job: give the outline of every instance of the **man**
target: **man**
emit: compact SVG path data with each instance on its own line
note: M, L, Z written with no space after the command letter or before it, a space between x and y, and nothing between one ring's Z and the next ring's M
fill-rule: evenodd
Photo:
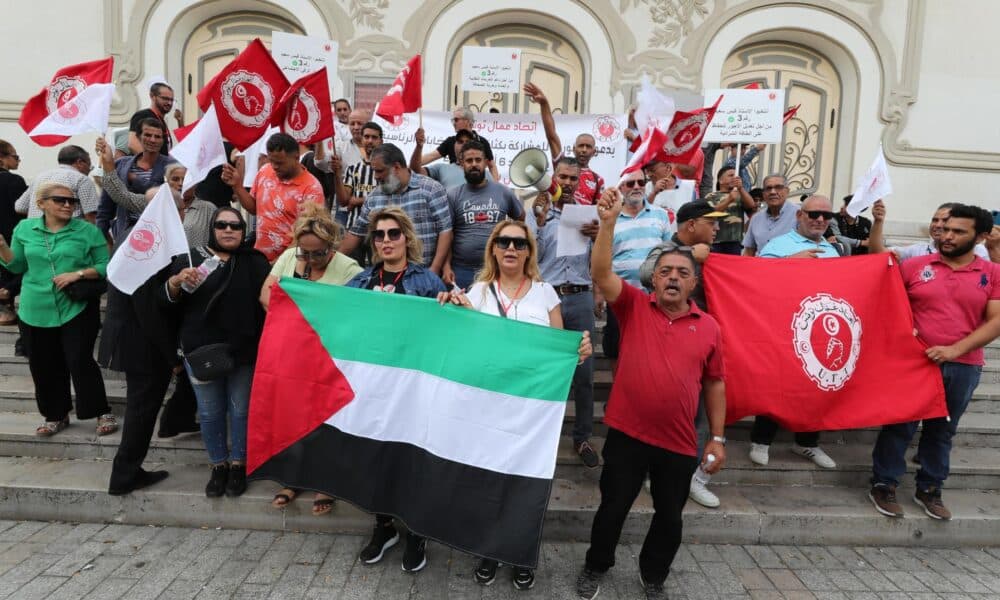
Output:
M359 160L345 166L342 178L337 170L337 161L334 162L338 211L342 210L344 215L342 224L349 230L354 224L367 197L376 187L370 161L367 159L375 149L383 144L383 130L377 123L367 122L361 128L361 154Z
M750 189L752 185L752 180L749 171L749 165L758 154L766 148L766 144L758 144L754 145L742 144L743 153L740 158L739 177L742 183L744 189ZM728 167L735 168L737 148L737 144L721 144L721 148L727 149L729 155L724 160L723 165Z
M484 145L475 140L469 140L459 152L460 163L464 171L466 184L453 187L447 194L454 236L443 270L443 279L446 283L455 284L464 289L470 287L477 272L482 268L486 243L497 223L509 219L523 221L525 217L523 205L509 187L487 179L487 170Z
M18 222L24 218L16 209L15 204L28 187L21 176L11 172L19 166L20 159L15 148L8 141L0 140L0 235L3 239L11 240L13 231ZM14 301L20 290L22 275L13 273L0 266L0 326L17 325L18 319L14 307ZM19 356L24 356L20 336L15 343L15 352Z
M908 246L885 248L883 234L884 222L876 219L871 232L869 242L872 253L878 253L890 250L903 262L915 257L926 256L938 252L937 246L943 234L944 224L950 216L950 209L959 203L948 202L940 205L933 215L929 227L930 240L926 242L919 242ZM996 263L1000 262L1000 228L994 227L986 239L986 244L976 244L973 251L977 256Z
M573 149L573 155L580 167L580 178L575 194L575 203L582 205L592 205L596 203L604 187L604 179L589 168L589 162L596 154L596 140L591 134L583 133L577 136ZM528 97L539 105L540 113L553 161L557 161L564 154L561 140L557 132L550 105L547 98L537 85L530 83L525 83L523 88Z
M560 198L553 203L546 192L539 193L533 204L535 219L526 220L537 240L539 269L543 279L554 287L561 300L561 309L565 329L570 330L595 332L595 300L590 273L589 251L575 256L557 256L557 247L559 226L563 205L574 203L574 193L579 181L579 167L574 158L562 157L555 164L553 178L561 188ZM598 455L589 442L593 427L593 359L589 358L575 368L571 390L575 405L575 420L573 432L574 449L588 468L597 468L600 463ZM596 233L596 224L592 223L581 228L581 233L592 238Z
M664 161L654 159L643 167L647 180L647 184L645 190L647 201L653 203L660 192L676 190L677 184L676 176L673 172L672 164Z
M863 255L868 254L869 246L869 239L873 222L863 216L853 217L847 213L847 207L853 198L853 194L844 197L842 206L835 218L835 223L839 232L835 239L850 249L850 255Z
M333 102L335 117L340 124L347 125L351 111L351 106L349 102L346 98L339 98Z
M474 138L485 146L489 170L495 180L499 182L499 173L495 165L493 153L489 142L483 137L475 133L474 124L474 115L470 109L464 107L460 107L453 110L452 123L455 131L466 130L473 132ZM421 160L421 165L426 165L445 156L452 163L457 163L457 156L455 148L455 142L456 136L449 136L434 150L424 155Z
M439 183L425 176L410 172L402 151L394 144L382 144L370 152L371 170L377 187L367 197L356 220L341 244L339 252L350 255L367 236L369 215L390 205L397 205L405 211L412 221L423 250L423 265L440 276L453 238L451 216L445 190Z
M772 174L764 178L763 189L765 210L757 211L750 221L742 243L744 256L754 256L773 238L787 233L795 228L798 207L794 204L787 201L788 189L784 175L778 174Z
M723 219L712 250L723 254L740 255L742 248L741 240L744 236L744 219L747 214L752 214L756 206L752 198L746 190L735 170L732 166L724 166L716 173L717 189L703 199L716 210L727 213L727 217Z
M96 185L89 175L92 170L91 158L87 151L77 145L68 145L61 148L57 156L58 167L41 172L16 202L14 210L31 218L41 217L42 213L35 200L35 191L41 185L48 183L58 183L72 190L80 202L74 210L74 217L83 217L91 223L95 222L100 199Z
M932 519L951 520L951 511L943 504L941 489L950 472L950 452L959 422L979 382L984 358L983 346L1000 336L1000 266L983 259L973 251L993 229L992 214L980 207L953 204L939 234L938 243L939 252L912 258L901 263L900 270L910 303L917 334L929 347L924 351L928 358L940 366L944 387L948 416L924 420L918 448L920 467L916 474L916 490L913 501ZM878 435L873 452L873 474L869 496L878 512L891 517L901 517L905 514L895 497L896 486L906 470L904 454L917 428L917 421L884 426ZM885 216L885 206L879 201L872 210L876 226L880 228Z
M760 257L781 258L836 258L840 256L836 249L822 236L834 217L830 200L823 196L811 196L802 203L802 207L796 213L796 229L770 240L760 253ZM766 417L756 416L751 433L750 461L765 467L769 461L769 448L777 432L778 426L776 422ZM795 432L795 443L792 448L793 453L809 458L819 467L833 469L837 464L818 446L819 432Z
M323 191L319 182L300 164L298 143L293 137L285 133L275 133L266 142L267 164L257 172L250 193L243 187L244 161L239 159L235 167L227 163L223 167L223 181L232 188L242 207L249 213L257 216L257 234L255 248L263 253L272 264L292 243L293 227L302 206L308 202L324 205Z
M655 512L639 556L640 579L647 599L666 599L664 584L681 541L682 511L688 496L686 487L698 465L694 419L702 392L714 436L706 445L701 463L707 472L716 473L725 462L725 390L721 332L715 320L688 300L697 280L695 258L677 247L663 252L656 262L650 295L626 283L613 273L611 255L614 229L622 204L618 190L610 189L602 197L598 205L600 228L593 248L592 269L594 280L622 323L621 358L604 418L609 430L603 452L605 462L600 481L601 501L594 519L585 565L577 581L577 596L591 600L599 594L602 577L615 563L615 550L624 523L648 473Z
M162 134L161 145L158 151L166 156L172 146L172 140L169 129L164 118L170 113L174 103L174 90L165 83L156 83L151 86L149 93L151 108L141 110L132 115L129 126L128 147L132 154L143 152L144 146L141 139L142 129L142 122L148 119L155 119L160 127ZM180 109L175 109L173 114L180 128L184 126L184 117Z
M349 113L347 123L350 137L342 137L339 133L335 137L333 156L317 156L315 163L318 169L334 174L336 179L342 179L351 167L367 160L367 154L364 148L363 131L365 125L371 121L371 110L357 109ZM346 225L351 216L351 206L340 204L340 196L335 193L337 200L335 219L342 225ZM344 129L338 128L338 132Z
M476 138L471 131L463 129L456 132L455 137L455 149L456 155L459 159L458 163L436 162L424 167L422 163L423 149L426 140L426 136L423 128L417 128L414 137L416 144L410 158L410 169L416 173L430 177L441 184L447 191L466 182L465 170L461 162L462 149L467 142ZM486 172L487 179L493 180L488 170Z
M146 118L140 124L140 138L142 149L140 154L122 157L115 162L115 168L118 175L125 184L128 190L134 193L143 194L149 189L163 184L166 165L176 161L160 152L163 142L163 132L160 122L152 118ZM117 241L121 234L132 227L138 219L139 214L131 213L125 207L116 205L107 192L102 192L97 211L96 224L101 231L113 241Z

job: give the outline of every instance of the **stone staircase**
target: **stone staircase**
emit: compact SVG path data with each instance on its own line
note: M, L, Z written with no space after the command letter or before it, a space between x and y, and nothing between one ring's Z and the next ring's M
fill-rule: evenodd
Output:
M693 541L741 544L936 545L940 546L996 544L1000 531L1000 343L987 348L987 367L957 436L945 498L956 518L947 524L930 520L911 502L912 476L907 477L900 494L908 516L895 521L876 514L866 497L872 445L878 430L866 429L823 433L822 445L839 464L836 470L822 470L790 452L791 435L782 431L771 451L768 467L755 466L748 459L750 418L728 426L727 468L713 479L711 487L723 500L720 509L705 509L689 501L685 518L685 537ZM270 500L278 486L268 482L254 482L242 498L207 499L202 492L208 477L207 457L197 433L162 441L154 436L146 466L167 468L172 474L164 483L122 498L105 494L119 434L97 438L93 421L77 423L50 439L37 438L33 432L39 421L26 359L14 356L15 327L0 330L0 519L23 519L363 533L370 529L370 517L341 501L330 514L319 518L310 515L311 494L306 494L284 510L271 509ZM544 534L551 540L586 540L599 499L599 469L587 470L572 451L573 404L569 402ZM599 452L604 440L603 409L612 378L608 361L598 357L595 367L595 447ZM626 539L641 540L652 514L651 497L642 491L625 528ZM107 371L105 383L114 412L123 414L126 388L120 374ZM600 357L600 333L595 336Z

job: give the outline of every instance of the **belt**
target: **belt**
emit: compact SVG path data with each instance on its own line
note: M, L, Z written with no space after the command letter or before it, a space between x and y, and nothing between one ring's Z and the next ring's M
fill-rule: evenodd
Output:
M591 291L591 285L584 285L564 284L553 287L559 296L562 296Z

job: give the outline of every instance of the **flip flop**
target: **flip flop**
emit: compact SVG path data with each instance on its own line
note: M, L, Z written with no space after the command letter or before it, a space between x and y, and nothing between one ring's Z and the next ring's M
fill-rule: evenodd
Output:
M327 497L328 498L318 498L314 499L312 507L312 514L315 516L321 516L332 511L336 499Z
M296 492L290 488L284 488L275 495L271 503L274 508L284 508L290 504L297 496L297 492Z

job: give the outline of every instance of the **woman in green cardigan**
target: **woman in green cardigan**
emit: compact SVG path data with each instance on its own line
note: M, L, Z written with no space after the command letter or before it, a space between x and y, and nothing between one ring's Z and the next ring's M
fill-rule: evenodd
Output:
M21 332L29 362L38 407L45 420L36 430L36 436L48 437L64 429L69 425L68 413L73 409L70 380L76 392L76 416L80 421L97 417L97 435L106 435L117 430L117 423L109 407L101 371L93 357L95 340L100 326L99 299L88 301L74 300L64 291L66 287L81 280L105 278L109 255L106 241L97 227L82 219L73 218L74 209L79 200L70 189L58 184L40 185L36 193L36 202L43 212L43 217L25 219L15 227L10 244L0 235L0 264L10 272L23 274L19 311Z

